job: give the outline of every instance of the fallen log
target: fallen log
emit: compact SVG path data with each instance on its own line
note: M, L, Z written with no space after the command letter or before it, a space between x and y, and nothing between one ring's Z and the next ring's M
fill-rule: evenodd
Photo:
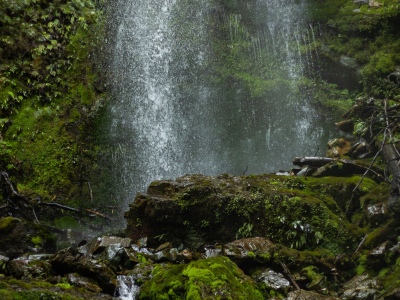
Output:
M293 164L298 166L302 166L319 167L323 166L327 164L336 160L337 159L325 157L295 157L293 160Z
M376 167L371 166L373 165L366 166L358 161L354 161L349 159L345 159L322 157L297 157L293 160L293 164L299 166L308 167L297 173L300 176L312 176L316 177L333 176L347 176L357 174L363 174L364 178L368 173L370 178L377 182L381 182L385 181L382 170Z

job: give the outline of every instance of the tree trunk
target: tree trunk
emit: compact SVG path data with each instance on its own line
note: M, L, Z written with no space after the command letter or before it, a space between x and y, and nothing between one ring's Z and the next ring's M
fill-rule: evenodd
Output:
M382 150L382 154L384 161L386 164L386 169L393 177L391 181L391 187L390 194L388 202L388 208L391 213L400 213L400 205L399 201L400 191L400 165L399 167L400 158L399 154L396 148L393 144L384 144Z

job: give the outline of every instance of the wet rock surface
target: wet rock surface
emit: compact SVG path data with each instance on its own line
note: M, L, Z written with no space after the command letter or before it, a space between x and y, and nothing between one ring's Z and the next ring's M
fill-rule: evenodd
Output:
M56 251L56 238L54 234L49 231L46 227L34 223L11 217L4 218L0 219L0 255L3 255L7 257L16 257L28 252L35 253L41 253L46 252L50 253Z

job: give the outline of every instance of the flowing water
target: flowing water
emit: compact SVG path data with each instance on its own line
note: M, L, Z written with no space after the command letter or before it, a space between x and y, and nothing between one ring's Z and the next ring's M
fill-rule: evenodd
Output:
M117 283L118 298L122 300L131 300L135 299L139 292L140 288L136 285L135 281L132 276L128 276L120 275L118 276L117 277Z
M307 1L281 0L254 0L250 1L220 0L118 0L114 8L112 42L113 52L111 64L112 82L112 99L108 113L108 141L113 147L111 157L116 196L126 209L137 191L143 191L150 182L157 179L172 179L188 173L201 173L211 175L223 173L241 174L266 173L290 168L293 157L312 154L326 143L329 132L323 129L327 126L311 105L307 90L300 90L298 84L305 73L316 70L317 54L312 50L316 31L304 18L307 8Z

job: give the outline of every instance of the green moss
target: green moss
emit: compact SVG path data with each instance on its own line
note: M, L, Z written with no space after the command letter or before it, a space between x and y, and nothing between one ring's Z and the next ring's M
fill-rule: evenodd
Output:
M359 275L365 274L365 273L367 270L367 264L368 260L367 255L364 254L359 257L358 264L356 268L356 274Z
M14 285L23 289L31 289L32 287L32 285L24 281L19 280L14 278L10 278L12 279L8 280L8 284L13 285Z
M75 218L68 216L64 216L62 217L54 220L54 223L57 228L64 229L77 229L81 227L79 223Z
M59 283L55 285L58 287L59 287L64 290L68 290L72 288L72 286L68 283Z
M52 287L53 285L51 283L44 281L33 281L30 283L33 287L37 288L48 289Z
M388 268L383 268L385 269L381 269L379 272L378 276L381 277L385 277L390 271L390 269Z
M216 258L197 260L185 266L181 265L157 265L152 273L153 277L151 281L143 284L139 295L139 299L229 299L263 299L262 295L255 287L254 283L238 269L239 268L226 257L216 257Z
M391 231L390 225L386 225L381 227L377 228L368 234L367 238L365 240L364 246L368 248L368 249L372 249L376 247L380 244L385 241L386 238Z
M10 217L1 218L0 221L0 233L9 233L12 228L16 226L14 225L21 222L20 220L9 216Z
M365 208L369 205L386 202L388 196L390 192L390 185L386 183L381 183L381 184L374 187L369 190L369 193L364 196L360 198L361 207Z
M43 243L42 238L39 236L35 236L37 237L32 237L31 239L32 243L36 246L41 246Z
M7 300L14 300L13 296L11 291L3 289L0 289L0 299Z
M237 238L256 236L266 237L275 243L279 243L299 249L311 249L319 246L323 246L336 253L340 253L356 247L364 232L347 221L344 213L351 199L357 204L360 197L375 187L376 183L366 178L353 193L360 180L359 176L344 178L330 177L322 178L286 177L267 175L235 178L235 182L229 178L224 178L223 182L230 185L222 189L218 181L202 186L203 179L191 178L192 185L177 192L172 196L175 200L177 211L181 211L191 220L190 225L206 235L215 235L215 239L220 239L221 235L228 241ZM227 236L227 231L221 228L220 224L229 224L230 237ZM204 220L208 220L207 227L202 226ZM160 210L160 218L166 217ZM132 220L144 216L134 216ZM215 229L211 234L209 228ZM157 232L155 236L162 234Z
M301 274L305 276L309 281L307 287L311 288L319 284L324 277L315 266L310 266L305 268L304 267L301 271Z
M39 281L35 280L30 282L5 277L0 283L0 299L9 300L76 300L91 299L94 295L90 293L82 294L79 291L68 284L59 284L53 285L45 281Z

